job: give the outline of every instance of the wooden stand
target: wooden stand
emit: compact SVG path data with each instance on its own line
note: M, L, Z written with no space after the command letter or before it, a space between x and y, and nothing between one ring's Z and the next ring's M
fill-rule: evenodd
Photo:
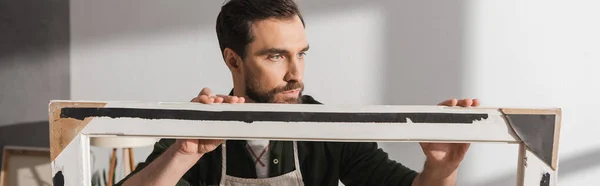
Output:
M124 175L128 175L131 171L135 170L134 160L133 156L133 152L132 148L122 148L123 154ZM107 181L107 185L112 185L116 182L115 181L114 175L116 167L117 148L113 148L112 151L110 162L109 173L109 177Z
M121 160L123 167L125 176L132 172L135 168L135 163L134 159L133 148L138 147L150 146L155 143L156 139L152 138L143 138L121 137L95 137L90 139L90 145L98 147L108 148L112 149L110 161L107 185L112 185L116 183L114 175L115 175L117 163L117 150L120 149L122 150L122 160Z

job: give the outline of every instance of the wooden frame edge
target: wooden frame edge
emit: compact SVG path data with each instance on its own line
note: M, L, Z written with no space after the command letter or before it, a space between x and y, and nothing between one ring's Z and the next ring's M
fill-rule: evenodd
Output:
M543 115L547 114L552 115L558 115L562 112L561 109L557 108L539 109L535 109L515 108L499 108L502 113L507 114L534 114Z
M554 137L553 150L552 157L553 155L552 162L552 169L556 171L558 170L558 163L559 149L560 135L562 124L562 111L559 110L555 118L555 126Z
M525 174L525 170L524 168L526 164L526 154L527 148L523 141L518 144L518 156L517 169L516 186L524 186Z
M81 131L89 122L93 118L87 118L83 120L79 120L70 118L61 118L61 109L65 107L96 107L100 108L104 107L108 103L102 102L85 102L51 101L49 104L49 118L50 152L50 158L53 162L56 158L64 149Z
M5 179L7 173L6 172L8 169L8 165L7 160L9 155L10 157L10 154L6 146L2 149L3 153L2 160L2 164L0 168L0 186L4 186L7 185L6 181L6 177Z
M557 108L551 109L533 109L511 108L500 108L501 112L506 115L511 114L515 115L520 114L529 114L550 115L554 115L555 117L554 133L553 142L553 147L551 167L555 172L558 168L558 150L559 146L560 134L562 122L562 109Z

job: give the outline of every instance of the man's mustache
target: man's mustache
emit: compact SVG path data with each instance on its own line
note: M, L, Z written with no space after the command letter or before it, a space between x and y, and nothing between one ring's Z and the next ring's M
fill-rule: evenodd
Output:
M299 82L291 82L293 83L289 83L282 87L278 87L273 90L272 91L273 94L276 94L282 92L298 89L303 89L303 84Z

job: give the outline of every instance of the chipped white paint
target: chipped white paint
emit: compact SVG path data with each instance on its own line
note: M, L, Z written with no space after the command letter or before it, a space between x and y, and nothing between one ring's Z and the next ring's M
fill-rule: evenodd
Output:
M126 118L114 119L103 117L93 119L81 133L88 135L142 136L153 137L186 138L237 139L255 139L321 141L376 141L380 142L419 141L450 141L491 142L517 142L510 129L502 122L482 124L449 124L429 123L407 124L381 123L330 123L308 122L263 122L257 121L250 123L227 121L198 121L165 119L157 120Z
M90 158L89 149L89 143L85 143L90 139L85 135L79 133L65 148L56 158L52 163L52 173L53 179L58 179L56 181L60 182L62 181L58 175L64 176L64 182L65 186L71 186L82 185L87 186L91 184L91 176L90 165L89 156Z
M534 154L529 150L528 150L522 142L519 146L519 158L517 180L517 186L528 186L532 185L539 186L552 186L557 185L557 170L554 170L550 167Z

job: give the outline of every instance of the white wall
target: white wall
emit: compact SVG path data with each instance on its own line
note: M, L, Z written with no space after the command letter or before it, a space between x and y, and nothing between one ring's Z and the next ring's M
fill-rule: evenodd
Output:
M600 175L600 160L592 158L600 155L600 145L590 139L599 120L591 116L591 110L600 103L591 96L600 94L600 88L591 82L600 76L593 73L599 69L598 39L598 26L592 24L593 17L599 17L599 13L593 12L592 3L557 3L545 1L417 1L382 1L337 0L327 1L305 0L300 3L306 19L308 36L311 47L306 64L306 79L307 93L328 104L433 104L451 97L481 97L485 106L537 107L563 107L565 111L561 149L561 166L567 167L561 174L560 185L589 185L592 175ZM221 93L227 93L232 86L229 73L221 59L214 29L214 22L222 1L179 1L137 0L113 1L71 1L71 88L72 99L165 101L188 101L204 87L210 87ZM514 172L516 165L516 147L508 145L477 145L473 146L461 171L459 185L509 185L514 183ZM420 171L424 158L418 145L411 143L382 143L383 148L390 152L391 157ZM96 161L96 167L107 167L108 151L95 148L95 155L106 153ZM136 150L136 160L143 160L150 149L145 148Z
M595 185L591 175L600 175L600 142L594 139L600 129L600 120L593 115L600 103L595 97L600 94L600 52L600 24L595 23L600 14L597 10L600 5L598 1L554 1L529 0L525 1L471 1L466 16L466 48L464 71L469 72L463 81L466 85L463 90L484 99L486 106L530 107L559 107L563 109L563 121L559 152L560 161L559 178L559 185ZM513 150L517 147L478 146L471 151L485 156L469 157L472 163L464 174L468 174L480 185L506 185L505 178L515 179L512 172L517 165L510 162L517 157ZM485 161L489 158L498 159L494 161Z

